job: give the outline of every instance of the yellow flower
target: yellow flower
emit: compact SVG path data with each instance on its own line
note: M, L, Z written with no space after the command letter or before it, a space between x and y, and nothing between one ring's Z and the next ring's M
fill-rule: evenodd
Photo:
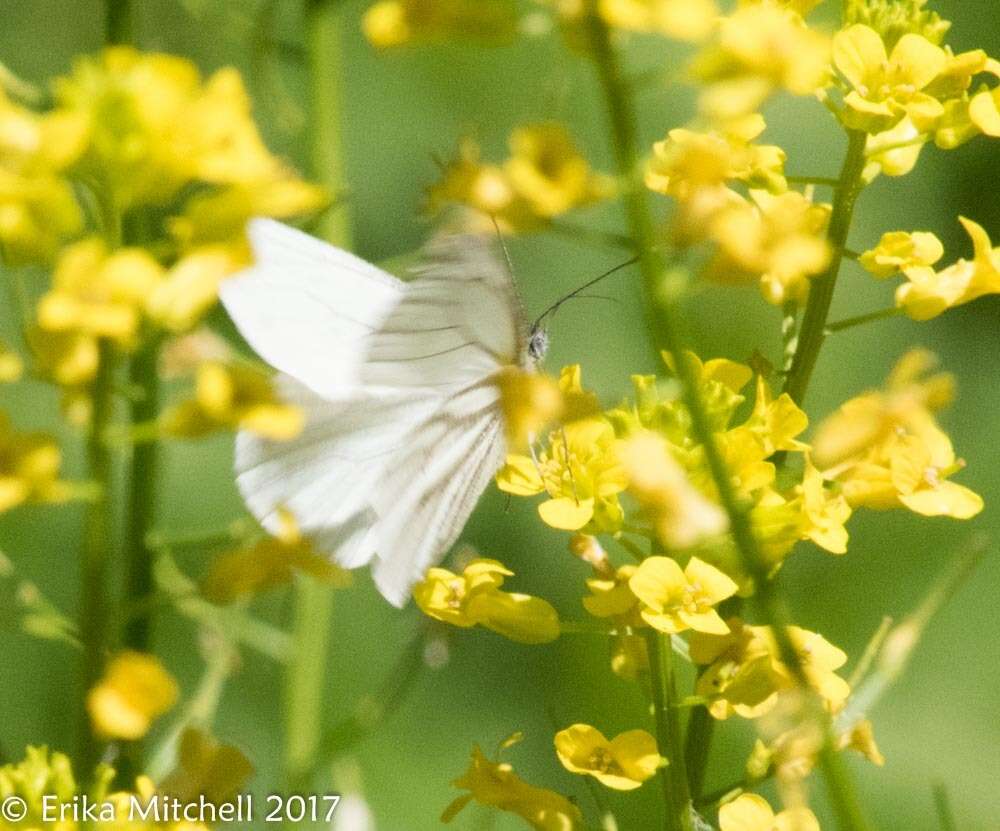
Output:
M849 401L820 425L814 444L815 457L825 476L840 482L844 496L852 507L883 509L904 507L927 516L943 515L966 520L982 511L983 500L972 491L947 479L964 467L964 462L956 458L952 443L934 419L933 412L950 402L953 395L953 382L949 375L939 375L920 379L934 363L932 354L915 349L902 358L892 373L885 392L870 392Z
M590 525L596 530L612 530L620 526L623 514L617 497L627 486L626 474L614 452L615 438L611 425L602 419L592 418L572 422L550 434L548 448L538 455L537 462L528 457L516 455L509 456L506 464L496 476L500 490L517 495L529 495L546 492L550 498L538 506L539 514L544 522L554 528L575 531Z
M546 601L533 596L499 591L505 578L514 574L496 560L478 559L470 563L460 576L439 566L429 569L424 579L414 587L413 596L419 608L427 615L443 622L464 628L480 625L515 641L532 644L549 642L559 637L560 629L557 612Z
M0 383L11 383L20 380L23 374L24 368L24 363L20 355L15 351L5 342L0 339Z
M820 423L812 442L812 458L818 468L825 471L858 461L900 432L919 436L931 446L943 447L946 441L932 414L949 405L955 397L954 378L949 373L927 374L936 366L937 360L933 353L922 349L913 349L900 358L891 372L883 390L869 391L844 403L837 411Z
M37 312L38 327L49 332L74 332L93 337L105 337L127 345L137 336L142 319L143 304L163 278L163 268L144 250L135 248L122 249L109 254L103 242L95 237L70 246L63 251L56 265L51 289L39 301Z
M834 63L853 88L844 98L845 108L840 116L848 127L872 133L881 133L895 126L906 115L922 133L928 130L943 113L942 103L924 91L948 65L948 55L944 50L920 35L913 33L903 35L888 54L882 38L875 30L862 24L856 24L838 33L834 39L833 55Z
M916 513L926 516L948 516L958 519L969 519L980 513L984 506L982 497L964 486L948 481L948 477L965 467L964 462L956 459L950 445L934 450L916 436L903 436L891 442L886 448L889 463L890 483L898 502ZM881 507L882 494L868 495L868 473L862 469L854 476L846 475L843 480L844 494L855 504L868 504L868 500L874 501L873 507Z
M898 288L896 294L896 305L905 310L908 316L916 320L926 320L937 316L946 310L972 301L986 295L1000 293L1000 247L994 248L985 228L962 216L960 220L974 243L974 257L971 261L963 259L937 273L928 265L915 265L904 269L908 281Z
M554 122L519 127L512 132L509 141L511 156L505 163L504 170L509 181L516 192L527 201L537 216L550 219L609 195L614 190L611 180L593 173L587 161L580 153L565 127Z
M868 162L864 170L864 181L873 181L880 173L889 176L905 176L915 168L927 138L914 124L909 117L905 117L889 130L868 136L866 147L866 155Z
M850 693L850 686L835 672L847 662L846 654L816 633L790 625L788 633L809 683L826 703L831 712L837 712L842 709ZM777 642L770 627L758 627L758 634L765 639L772 657L772 668L788 687L794 686L792 671L781 661Z
M164 330L175 333L186 331L194 327L217 300L220 283L248 261L242 251L221 245L207 245L193 249L172 266L146 298L145 309L149 319Z
M631 31L660 33L673 38L690 41L700 41L709 35L714 27L718 16L718 8L713 0L600 0L598 11L609 26Z
M852 514L852 508L843 494L831 491L826 486L824 478L807 456L801 484L798 488L802 499L802 507L805 520L804 535L822 548L834 554L843 554L847 552L848 536L845 524Z
M97 339L89 335L71 331L65 332L46 332L36 326L28 331L28 341L37 371L43 376L64 387L78 388L95 378L99 363L99 350Z
M534 441L543 427L558 421L568 422L597 415L599 409L596 396L582 388L579 365L570 365L562 368L558 382L545 375L521 370L513 367L506 367L497 374L495 380L500 392L509 450L522 452Z
M860 264L873 275L880 278L888 277L911 268L932 266L944 256L943 245L934 233L894 231L884 234L876 247L863 253L859 260Z
M276 440L292 439L302 431L305 416L298 407L279 401L267 373L248 365L229 365L209 360L198 367L194 398L181 403L164 413L162 420L164 430L169 434L187 438L198 438L220 429L243 429L264 437Z
M815 723L801 723L796 727L779 734L768 744L758 738L747 764L747 770L752 779L774 775L785 785L807 778L815 767L818 755L823 745L823 736L816 729ZM875 741L871 723L865 719L858 722L850 729L836 736L836 746L838 750L850 749L859 753L877 766L883 766L885 761ZM777 724L784 715L779 713Z
M77 794L77 786L69 757L61 753L50 753L49 748L29 746L22 761L0 767L0 795L19 797L24 800L28 812L22 823L15 824L0 820L0 827L7 831L14 828L51 828L55 831L64 831L58 825L43 823L45 796L55 797L60 804L69 803ZM74 825L65 831L76 831Z
M694 633L690 641L691 657L695 663L708 666L699 676L696 690L698 694L715 699L709 706L710 713L717 719L725 719L735 714L745 718L757 718L773 708L780 692L794 689L796 685L792 672L781 660L777 643L769 627L748 626L736 617L727 621L729 633ZM849 685L835 673L847 660L846 654L815 633L794 626L788 628L788 633L811 686L824 700L831 711L836 712L842 708L850 692Z
M514 367L506 367L495 378L500 391L501 403L507 435L508 447L512 450L522 451L528 447L540 430L557 419L563 412L563 400L558 384L548 376L532 372L526 372Z
M629 681L636 681L648 676L649 670L649 658L646 640L642 635L632 634L618 634L612 639L610 665L613 672L619 677Z
M852 749L860 753L879 768L885 765L885 758L878 747L874 735L872 723L866 719L861 719L851 729L840 736L838 744L842 748Z
M778 5L791 10L804 17L813 9L820 4L823 0L738 0L738 5L742 6L753 5L757 5L772 2Z
M724 533L728 527L727 518L719 507L707 499L692 486L680 464L671 455L666 441L649 430L618 442L616 454L628 478L628 489L648 514L661 541L671 549L687 548L704 537Z
M37 114L8 100L6 94L0 89L0 242L3 246L5 262L9 265L48 261L63 241L79 231L82 225L82 217L70 184L62 177L83 150L86 125L84 120L62 112Z
M629 730L609 740L596 728L583 724L575 724L556 733L554 741L558 757L565 768L571 772L592 776L607 787L623 791L634 790L656 774L657 770L666 763L659 753L656 740L645 730Z
M1000 87L992 90L985 90L976 94L968 104L968 117L970 122L984 134L993 137L1000 137Z
M444 167L440 181L427 191L427 208L432 213L437 213L454 204L468 206L483 217L474 218L478 223L475 228L490 231L493 217L504 232L533 230L541 224L527 200L518 195L502 166L482 162L479 145L469 137L460 142L457 157Z
M177 683L155 656L127 651L116 656L107 666L103 678L88 694L87 707L95 732L102 737L136 740L146 735L154 720L172 708L176 702L179 694Z
M390 48L418 42L422 43L443 41L451 39L473 39L502 43L512 39L518 29L515 5L507 0L380 0L369 7L362 19L363 32L370 43L377 48Z
M808 417L794 402L787 393L782 393L776 400L767 381L762 375L758 375L754 409L745 425L761 440L767 458L779 451L805 451L809 446L795 438L808 428Z
M84 173L95 178L111 192L115 207L121 211L137 204L167 205L185 185L194 182L254 189L259 185L294 179L266 148L252 118L250 101L238 72L226 67L203 82L195 65L186 59L155 53L141 53L129 47L119 46L107 49L98 57L78 60L71 75L56 82L56 97L63 109L89 121L87 148L80 164Z
M200 80L196 66L186 59L160 54L144 54L128 47L112 47L97 57L78 59L71 75L57 80L55 86L57 102L65 110L88 119L87 149L80 164L86 175L96 178L112 195L115 203L121 210L137 204L166 204L191 177L194 159L179 156L170 138L176 129L181 129L190 103L197 94Z
M492 225L492 217L507 231L528 231L542 226L554 217L611 195L614 186L609 178L593 172L564 127L553 122L523 126L513 131L509 139L511 155L502 165L482 163L478 145L469 138L460 142L458 158L444 168L442 180L428 191L428 208L435 213L450 204L465 205L484 215L475 224Z
M717 187L731 180L743 181L753 187L780 193L788 187L783 172L786 155L780 147L752 143L767 128L763 117L757 113L729 123L724 128L702 132L679 128L670 131L666 139L653 145L654 154L646 172L646 185L652 189L684 200L692 198L699 190Z
M776 814L764 798L753 794L742 794L737 799L722 806L719 810L720 831L820 831L820 825L814 814L807 808L793 808Z
M744 400L740 392L753 377L753 371L746 365L724 358L710 359L704 362L693 352L684 351L684 359L691 367L698 381L699 391L714 430L722 430L726 428L736 410ZM661 402L656 399L655 377L633 376L633 383L636 387L639 422L642 426L664 431L664 424L671 420L679 422L677 430L668 432L668 436L675 445L690 446L693 442L690 436L689 417L685 411L682 415L677 412L679 404L676 400ZM677 376L677 368L671 354L664 352L661 356L672 374Z
M583 827L583 817L578 808L564 797L552 791L530 785L515 774L510 764L495 762L487 759L478 746L473 748L471 764L467 772L453 783L456 787L470 791L452 802L440 818L445 823L450 823L461 810L473 801L491 807L520 816L536 831L577 831Z
M130 810L134 799L144 806L154 799L164 795L175 796L177 791L165 788L159 792L147 775L137 777L133 791L108 792L116 774L107 764L100 764L89 778L86 792L78 787L69 758L65 754L49 751L47 747L28 747L23 761L0 767L0 795L20 797L28 813L18 822L0 821L0 830L9 831L16 829L31 829L35 831L75 831L86 828L171 831L208 831L208 827L201 823L163 821L132 819L135 813ZM82 797L97 811L99 818L92 824L83 817ZM180 797L186 803L190 802L194 811L198 808L197 795ZM232 782L238 778L238 786L246 779L229 771ZM112 820L102 808L106 804L114 816Z
M322 188L299 179L290 169L276 168L273 176L255 181L238 182L199 193L187 200L182 214L172 218L167 223L170 231L186 255L215 250L218 243L230 247L230 257L239 265L249 262L250 254L244 236L245 225L250 218L262 216L285 220L314 214L328 205L330 197Z
M708 706L710 714L716 719L723 720L734 714L750 719L760 716L774 705L778 687L773 672L768 644L755 627L747 626L736 617L727 621L730 632L722 636L695 634L690 639L691 660L707 667L698 677L696 693L712 699Z
M808 27L793 9L773 3L742 4L732 15L721 20L715 37L696 58L693 68L695 76L712 84L702 97L701 108L713 120L737 117L756 111L771 92L780 88L796 95L810 95L829 84L830 41L826 36Z
M586 581L591 595L582 599L583 606L593 616L603 618L609 617L634 618L633 614L639 602L628 583L638 568L634 565L622 565L611 574L590 578Z
M187 727L182 732L177 743L175 766L160 783L160 790L184 802L198 802L202 797L214 804L231 800L254 774L254 766L238 748L222 743L210 734L194 727Z
M37 503L56 503L65 501L71 497L72 489L69 483L60 480L61 453L54 439L44 433L19 433L15 431L5 413L0 412L0 513L24 504Z
M715 610L714 606L736 593L738 587L731 579L719 570L693 556L683 572L675 560L655 555L643 561L629 582L630 588L643 604L642 617L650 626L667 633L677 633L690 629L697 631L719 634L726 634L730 629Z
M185 108L181 121L174 125L171 137L173 153L190 161L192 178L214 184L256 183L275 179L283 173L282 163L269 152L258 131L252 116L252 104L238 70L224 67L211 76Z
M830 206L814 204L800 192L791 191L775 196L763 191L751 191L752 201L741 200L720 211L711 221L710 236L719 245L719 251L707 268L708 277L725 282L741 282L758 278L764 299L778 306L791 301L803 303L808 294L809 278L822 272L830 261L830 250L825 234L830 215Z
M297 573L304 573L319 581L338 587L347 586L350 581L349 575L328 560L314 548L310 540L302 536L293 516L282 508L279 512L280 530L275 537L267 537L250 547L223 553L215 559L209 571L202 581L201 591L212 602L225 604L241 598L250 597L291 582Z

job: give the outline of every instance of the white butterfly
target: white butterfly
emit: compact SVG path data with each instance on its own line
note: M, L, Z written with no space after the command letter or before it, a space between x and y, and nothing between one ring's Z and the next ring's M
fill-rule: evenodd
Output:
M278 509L288 508L316 545L349 569L370 563L379 592L394 605L403 606L414 583L452 547L486 486L504 460L506 447L496 375L505 365L531 369L544 350L544 335L528 327L513 281L489 244L477 236L439 236L428 247L426 265L405 283L354 256L277 222L256 218L247 229L256 263L221 286L221 299L244 338L278 372L277 385L283 398L301 407L308 418L303 433L293 441L273 442L242 431L236 439L237 484L250 510L269 531L278 532Z

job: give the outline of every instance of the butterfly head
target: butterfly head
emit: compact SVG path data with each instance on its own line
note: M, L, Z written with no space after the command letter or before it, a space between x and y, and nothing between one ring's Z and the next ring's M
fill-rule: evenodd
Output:
M547 331L539 325L536 324L531 330L529 335L527 347L528 356L536 363L542 362L548 350L549 344L549 337Z

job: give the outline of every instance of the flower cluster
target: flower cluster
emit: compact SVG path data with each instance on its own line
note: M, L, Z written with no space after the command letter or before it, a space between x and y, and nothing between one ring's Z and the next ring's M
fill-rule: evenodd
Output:
M431 568L423 581L413 588L414 600L424 613L440 621L463 628L481 625L513 640L525 643L543 643L557 639L560 631L558 614L546 601L529 595L501 591L504 580L514 574L495 560L477 559L467 565L460 576L440 567Z
M126 828L142 831L156 829L160 831L208 831L208 826L201 823L167 821L158 822L151 816L149 820L137 819L131 809L134 801L143 805L156 798L158 793L154 783L146 776L138 777L132 790L111 790L116 771L105 765L99 767L89 788L85 791L78 785L69 756L41 747L28 747L23 761L0 767L0 798L17 798L23 801L26 810L25 817L16 821L5 817L0 820L1 831L26 831L31 828L40 831L76 831L85 827L110 830ZM84 797L99 817L94 821L85 817L79 802Z
M64 389L68 404L80 403L102 367L101 346L127 356L160 336L187 332L198 324L215 303L220 282L250 261L243 228L250 217L261 215L288 218L316 213L328 203L328 195L300 178L266 148L252 118L250 101L238 72L224 68L204 80L190 60L118 46L78 61L70 74L53 81L52 109L40 113L0 98L0 174L5 181L0 239L8 264L54 263L52 282L43 290L32 320L24 321L35 370ZM86 417L86 408L69 408Z
M482 162L479 145L469 137L461 142L457 158L445 165L440 182L429 190L427 207L434 213L449 205L459 204L473 209L480 217L479 222L484 229L490 229L493 217L503 230L510 232L530 231L546 227L555 218L610 196L615 189L611 178L594 172L564 127L556 122L521 126L509 136L510 156L500 164Z
M800 674L831 716L844 710L852 690L840 673L848 656L817 633L793 626L785 633L795 652L793 668L773 629L720 613L720 605L758 589L738 557L725 511L677 381L634 377L635 396L610 410L563 422L530 454L511 454L497 478L500 489L518 496L545 495L537 513L549 527L573 533L569 547L593 570L582 605L590 615L613 626L612 671L632 681L648 675L651 660L643 631L687 636L689 658L698 669L696 691L713 717L760 720L800 699ZM818 426L808 442L808 418L786 393L775 396L766 377L757 373L751 406L743 407L754 372L750 367L725 359L702 360L690 353L683 355L696 376L718 446L771 568L777 570L799 542L807 540L834 555L848 551L847 522L856 508L907 508L919 514L969 518L983 506L977 494L947 479L962 466L932 414L952 400L953 384L949 375L927 375L934 358L919 349L901 358L883 391L867 393L847 403ZM461 575L433 568L415 593L421 609L439 620L463 627L481 623L518 640L537 625L536 597L520 606L499 600L497 586L510 572L494 561L476 561ZM662 765L654 738L637 729L609 741L596 728L580 724L559 732L555 742L564 767L622 791L638 787ZM802 740L793 727L754 752L786 777L810 771L822 742ZM784 824L758 796L733 802L720 817L724 827L738 828L737 822ZM882 762L867 722L859 722L841 737L841 747L858 747L876 763ZM552 417L552 401L540 396L538 424ZM601 539L637 562L614 563ZM566 367L562 377L579 390L579 367ZM512 616L496 625L496 609ZM795 819L808 823L809 812Z

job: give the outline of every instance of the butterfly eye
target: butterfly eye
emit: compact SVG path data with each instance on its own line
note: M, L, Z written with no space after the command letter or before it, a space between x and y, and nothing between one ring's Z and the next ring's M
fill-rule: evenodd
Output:
M528 343L528 355L535 361L541 361L545 356L547 352L549 344L549 338L547 333L544 329L536 328L531 331Z

